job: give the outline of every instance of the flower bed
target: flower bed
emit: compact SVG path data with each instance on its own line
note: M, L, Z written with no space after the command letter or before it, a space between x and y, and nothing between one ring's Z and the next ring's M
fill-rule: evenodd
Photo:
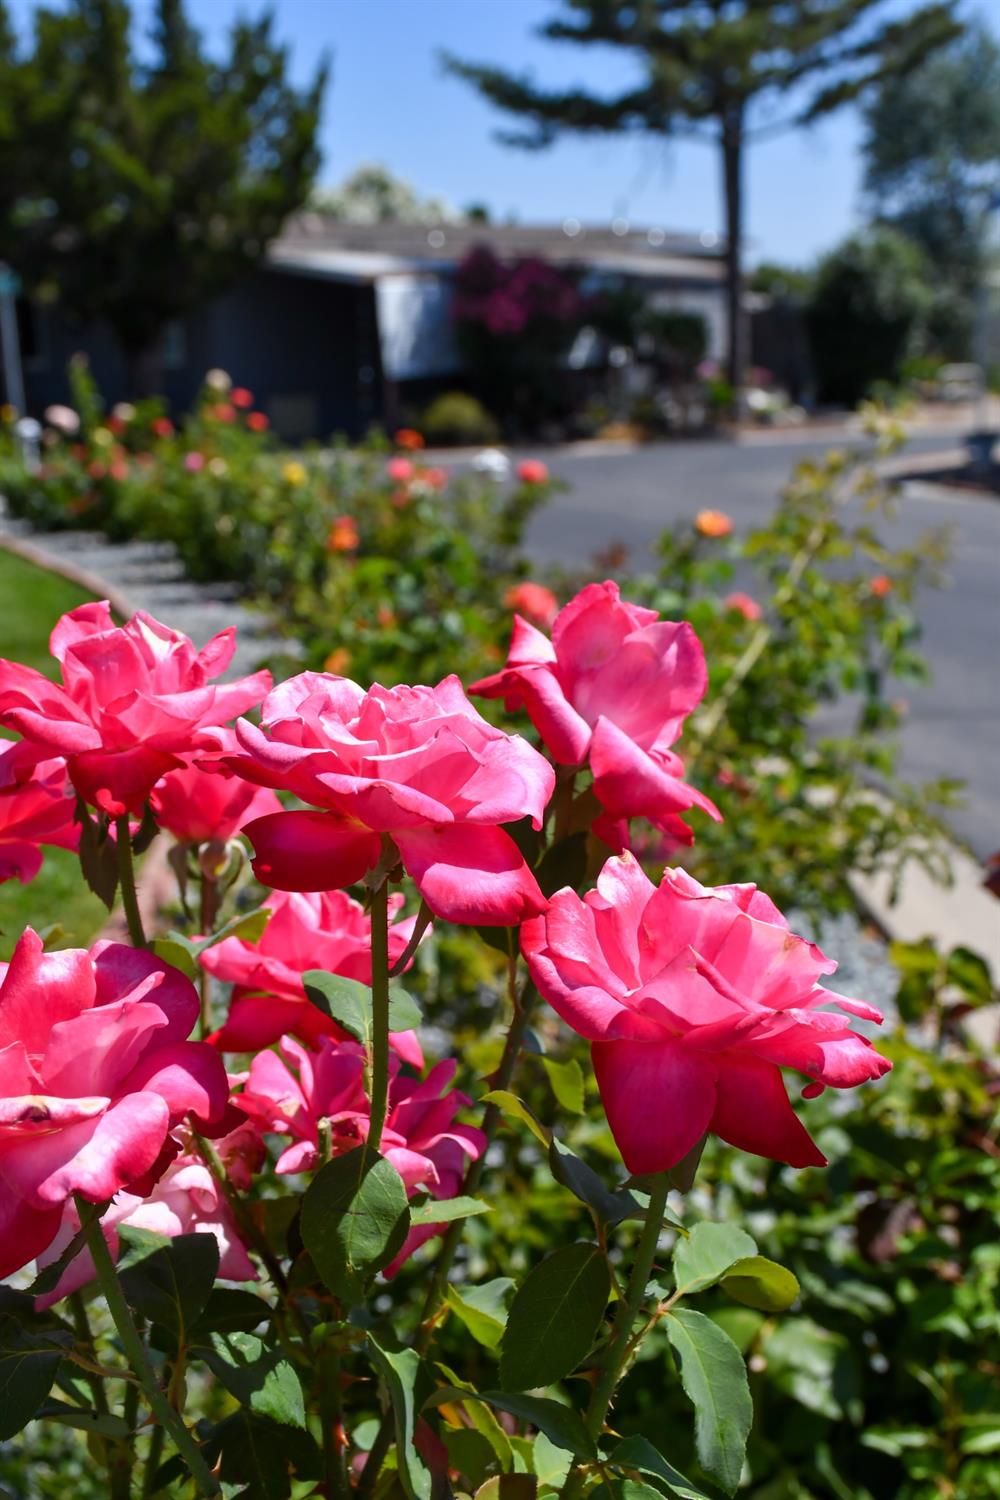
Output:
M15 1493L51 1494L50 1468L82 1495L226 1493L265 1497L517 1492L517 1500L556 1495L794 1496L992 1496L998 1446L990 1339L996 1339L997 1068L964 1038L962 1016L992 996L984 964L966 951L898 950L900 1023L881 1041L871 997L834 994L831 961L781 916L793 899L820 913L842 901L845 869L919 844L930 825L919 797L888 813L864 797L863 772L888 768L886 677L913 668L911 597L925 554L890 555L849 506L876 493L866 471L837 458L799 473L772 525L742 540L717 509L664 539L659 577L586 585L563 604L512 570L496 611L518 610L507 657L462 642L475 707L454 673L420 684L351 680L332 665L271 686L265 674L222 685L231 632L202 649L145 615L120 628L94 603L65 615L51 639L59 681L0 662L0 721L17 734L6 795L31 801L28 878L47 842L78 841L81 875L107 902L123 901L133 945L54 948L25 931L0 984L0 1221L4 1224L0 1372L9 1371L0 1435L28 1429L0 1465ZM179 891L169 932L146 933L134 898L132 860L158 828L171 837ZM817 698L864 687L856 733L818 746L808 735ZM329 528L358 588L368 520L337 497Z

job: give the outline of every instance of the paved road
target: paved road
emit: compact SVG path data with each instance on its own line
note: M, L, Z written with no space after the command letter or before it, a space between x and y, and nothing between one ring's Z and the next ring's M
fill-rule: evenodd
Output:
M968 786L965 806L949 817L954 830L982 859L1000 848L1000 501L971 497L929 495L917 487L902 503L899 518L885 527L887 539L905 546L927 527L950 526L954 537L947 589L925 594L921 611L924 633L922 647L934 675L930 685L904 688L911 709L902 736L901 770L913 781L943 775L961 777ZM536 518L529 533L529 551L540 562L582 565L614 542L627 546L633 567L649 562L649 547L664 526L705 506L724 509L742 530L767 517L794 462L831 446L834 440L798 437L740 443L696 442L656 445L628 451L598 454L564 450L545 456L553 473L573 487ZM923 436L913 440L906 451L914 456L947 450L955 439Z

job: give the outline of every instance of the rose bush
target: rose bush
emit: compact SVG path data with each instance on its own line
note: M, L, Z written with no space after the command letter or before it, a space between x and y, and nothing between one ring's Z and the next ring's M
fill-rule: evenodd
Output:
M779 1371L785 1309L814 1294L723 1215L735 1191L775 1160L785 1194L796 1162L809 1191L828 1156L841 1171L844 1133L822 1097L885 1074L889 1062L847 1024L878 1012L823 987L833 967L754 886L703 885L678 867L652 883L629 852L606 862L595 833L642 852L654 825L660 859L680 842L679 811L713 811L704 791L705 662L695 630L605 584L578 594L494 694L527 708L546 754L475 712L454 676L427 687L365 687L333 673L302 673L267 696L258 727L230 700L180 693L172 766L108 830L109 804L81 825L81 864L93 879L112 855L135 949L119 949L145 978L120 998L131 1020L68 1036L100 1003L62 1019L66 998L38 1007L41 979L0 991L14 1147L0 1139L0 1173L14 1226L5 1269L22 1273L0 1296L0 1355L32 1375L9 1390L0 1433L41 1415L44 1430L85 1431L103 1492L268 1496L470 1493L492 1480L538 1495L635 1497L648 1480L697 1499L773 1484L777 1434L765 1403L755 1429L744 1354L763 1338ZM156 825L181 840L173 866L184 878L174 931L152 933L135 897L132 859ZM113 1148L52 1173L74 1130L149 1094L160 1138L115 1129ZM149 1053L130 1063L131 1023L165 986L184 1000L148 1019ZM803 1074L814 1147L786 1094L782 1068ZM83 963L23 938L38 976ZM258 873L283 885L258 906L242 839L254 842ZM748 1195L746 1221L775 1249L768 1206ZM477 980L455 983L454 944L478 954ZM188 661L179 637L140 620L135 629ZM49 1040L65 1026L74 1057L64 1079ZM93 689L101 732L122 708ZM728 632L764 624L723 610ZM688 721L689 781L675 749ZM80 753L67 736L52 776ZM741 1148L721 1159L712 1132ZM131 1379L125 1401L114 1381L127 1364ZM611 1131L590 1105L599 1087ZM576 1035L593 1045L592 1073Z

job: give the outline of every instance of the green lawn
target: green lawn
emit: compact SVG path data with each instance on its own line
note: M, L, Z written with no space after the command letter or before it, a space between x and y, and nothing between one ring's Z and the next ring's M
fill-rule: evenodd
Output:
M7 959L20 931L28 924L40 929L57 923L64 932L59 945L88 943L107 916L103 905L83 885L76 856L65 850L48 849L40 876L25 887L15 880L0 885L0 959ZM0 549L0 655L25 663L51 676L58 675L48 651L48 635L59 616L92 597L67 581Z

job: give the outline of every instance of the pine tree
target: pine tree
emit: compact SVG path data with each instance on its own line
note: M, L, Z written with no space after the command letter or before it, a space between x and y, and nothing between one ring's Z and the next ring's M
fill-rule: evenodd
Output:
M561 132L632 132L713 142L720 152L725 210L729 378L737 394L742 386L746 355L741 303L744 208L743 168L747 145L779 129L810 123L860 95L880 80L909 71L961 29L954 18L955 0L929 0L902 18L888 0L554 0L561 10L540 29L549 40L624 51L639 60L643 75L634 86L612 96L577 89L548 90L529 78L445 55L446 68L475 85L491 103L526 122L526 128L501 136L509 143L534 148L548 146Z
M328 66L322 59L309 86L299 91L287 81L287 51L273 39L271 15L236 21L224 61L207 57L180 0L157 0L148 61L137 57L131 46L132 18L128 0L74 0L67 11L37 11L31 47L19 52L0 2L0 256L14 266L31 292L60 300L75 320L109 324L129 363L133 385L140 390L156 383L159 339L168 322L199 307L258 261L288 214L306 200L318 163L316 137Z

